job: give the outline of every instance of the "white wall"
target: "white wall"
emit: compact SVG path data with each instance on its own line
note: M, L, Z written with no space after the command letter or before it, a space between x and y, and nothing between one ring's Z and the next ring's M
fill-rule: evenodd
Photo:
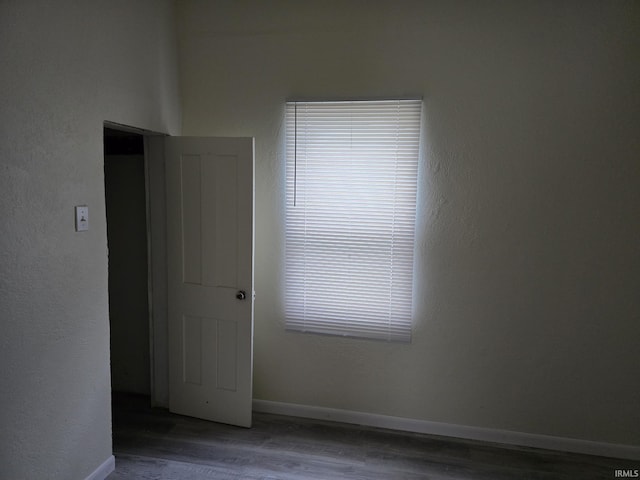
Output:
M632 445L640 445L640 347L640 143L639 38L640 6L637 2L521 2L515 1L455 2L335 0L331 1L186 1L179 2L179 49L185 135L256 136L256 241L255 396L260 399L353 410L441 422ZM421 167L414 339L410 345L370 342L285 332L282 302L283 161L280 143L284 102L287 97L383 96L422 93L426 116L424 135L426 146Z
M0 478L41 479L83 479L111 457L108 299L107 294L107 247L102 140L104 119L167 133L180 133L180 110L177 83L172 3L168 1L6 1L0 3L0 211L0 365ZM90 231L74 233L73 205L89 205Z

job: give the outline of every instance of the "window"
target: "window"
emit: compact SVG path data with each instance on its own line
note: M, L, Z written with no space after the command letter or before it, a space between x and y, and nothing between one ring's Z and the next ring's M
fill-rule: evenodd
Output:
M411 341L411 328L417 177L421 108L421 100L290 102L286 104L286 293L285 303L287 328L291 330L397 341Z

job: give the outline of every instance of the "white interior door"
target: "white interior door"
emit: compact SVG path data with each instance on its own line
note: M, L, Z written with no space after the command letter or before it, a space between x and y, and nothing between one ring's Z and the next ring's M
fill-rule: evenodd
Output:
M167 137L165 145L167 192L168 316L169 332L169 407L172 412L219 422L250 427L252 406L253 326L254 180L254 140L250 138Z

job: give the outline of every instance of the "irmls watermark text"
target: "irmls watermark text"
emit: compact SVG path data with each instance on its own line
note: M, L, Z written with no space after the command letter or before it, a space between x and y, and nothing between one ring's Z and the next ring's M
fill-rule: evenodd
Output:
M640 471L636 469L629 469L621 470L623 469L618 469L613 472L615 473L614 474L615 478L639 478L640 476Z

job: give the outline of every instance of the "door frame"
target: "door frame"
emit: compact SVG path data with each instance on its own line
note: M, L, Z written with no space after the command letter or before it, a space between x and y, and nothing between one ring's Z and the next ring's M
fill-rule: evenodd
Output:
M150 377L149 381L151 402L151 406L168 407L168 332L167 309L166 237L164 150L163 138L169 135L111 121L104 121L102 134L104 139L104 128L137 134L143 136L146 216L147 268L147 293L149 337L149 365Z

